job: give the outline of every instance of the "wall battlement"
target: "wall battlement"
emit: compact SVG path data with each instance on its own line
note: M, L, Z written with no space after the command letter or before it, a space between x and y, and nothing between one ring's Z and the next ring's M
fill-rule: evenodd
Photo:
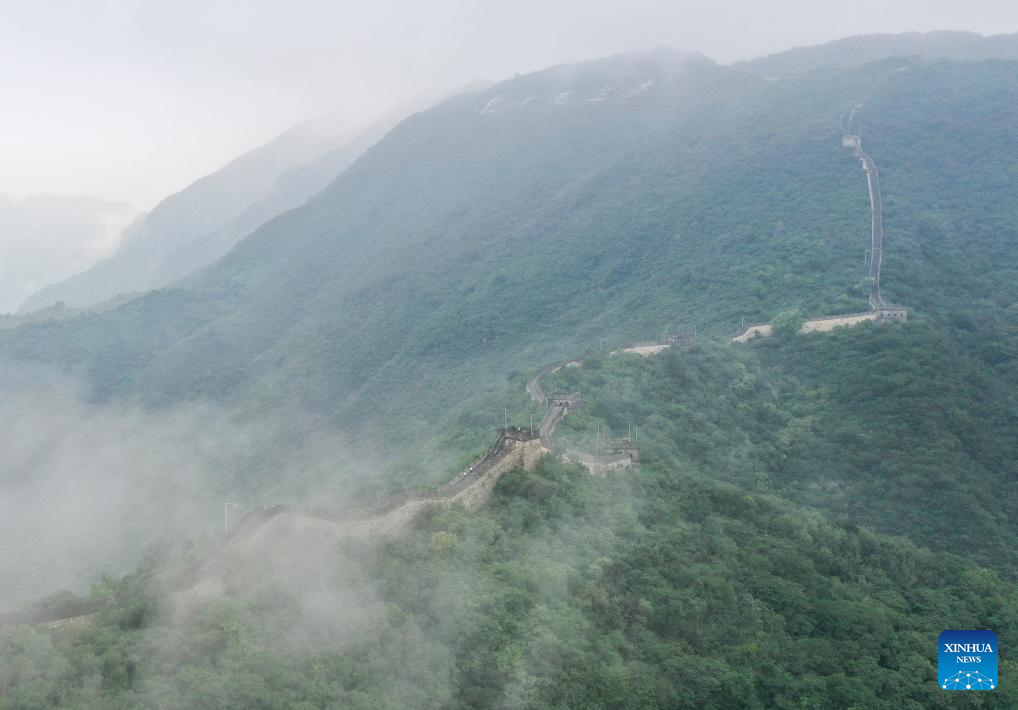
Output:
M877 310L877 320L886 321L899 321L903 322L908 320L908 309L903 307L885 307Z
M567 455L568 459L576 461L585 467L591 475L603 477L622 471L640 470L640 448L629 436L619 439L610 439L599 441L596 453L571 452Z

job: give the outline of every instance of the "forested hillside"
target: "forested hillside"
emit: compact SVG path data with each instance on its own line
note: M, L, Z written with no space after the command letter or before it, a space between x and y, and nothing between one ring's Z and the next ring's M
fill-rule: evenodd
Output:
M814 313L858 309L866 303L856 264L868 221L865 187L853 158L838 145L839 115L885 68L794 83L770 83L698 57L661 51L554 69L505 82L485 92L453 99L403 123L310 204L262 227L214 267L175 289L153 294L116 311L67 323L25 327L2 338L0 353L69 368L94 386L96 396L173 402L208 393L235 402L257 397L273 405L284 401L348 424L369 415L427 413L469 401L471 388L489 388L492 374L532 364L600 338L642 335L676 319L699 322L705 330L725 333L745 317L759 319L792 304ZM90 344L102 332L102 349Z
M638 425L641 448L649 455L759 493L773 494L824 511L830 518L909 538L918 545L962 555L1009 578L1018 578L1016 489L1018 452L1012 432L1018 427L1018 403L1008 379L988 369L978 354L963 352L928 324L915 323L893 327L869 325L827 334L781 336L741 346L703 346L686 353L672 352L647 360L633 356L592 359L585 366L557 372L550 385L583 392L592 405L566 420L559 429L560 447L590 449L598 422L621 434Z
M954 555L935 554L855 528L839 526L772 498L755 496L658 461L633 478L593 479L578 467L549 462L535 472L505 477L489 509L477 515L454 511L426 518L395 543L335 546L321 557L291 551L239 566L232 597L180 619L168 615L160 574L181 564L172 553L155 554L137 574L96 585L94 595L111 600L95 627L49 633L25 627L0 628L0 666L5 678L0 707L70 706L84 708L159 706L168 708L385 707L582 707L913 708L942 706L934 662L937 634L946 627L994 628L1004 649L1015 643L1016 587ZM975 707L1011 707L1017 701L1015 688L1004 683ZM1003 657L1001 674L1014 673L1014 662Z
M88 594L97 616L54 628L0 625L0 707L366 707L585 707L914 708L951 706L936 685L936 640L944 628L994 629L1004 650L1018 643L1018 217L1018 61L886 58L863 65L790 54L783 77L748 66L723 67L699 55L657 50L548 69L454 98L402 122L307 204L268 221L211 266L167 288L100 310L0 328L0 373L23 387L6 419L23 439L50 416L25 381L81 383L84 395L56 400L63 438L104 452L86 468L73 444L65 447L51 480L70 472L83 494L110 469L155 499L104 522L104 532L196 528L199 505L225 516L280 501L333 510L442 483L505 422L524 426L542 415L524 385L544 362L582 356L582 366L560 368L541 382L544 389L583 393L584 404L558 426L551 455L534 471L506 473L483 510L429 509L396 539L352 539L326 533L233 548L198 532L153 545L133 574L100 576ZM841 145L840 118L854 106L856 130L879 169L885 202L883 296L911 307L908 321L801 335L788 325L804 317L866 310L870 207L860 162ZM638 430L641 468L597 479L568 459L591 448L599 430L619 435ZM621 344L695 326L700 342L646 358L615 352ZM27 487L48 458L26 445L0 481ZM67 592L38 601L20 620L38 621L87 604ZM1015 684L1003 681L993 692L964 695L965 707L1015 707ZM181 604L175 594L214 572L225 588L202 603ZM729 336L743 322L775 320L775 336L735 345ZM1012 678L1018 666L1001 652L1001 677ZM106 429L130 446L99 447Z
M168 404L205 396L262 414L282 408L327 427L414 431L502 390L504 375L596 344L652 337L668 326L696 325L702 333L722 334L793 307L808 315L860 311L866 303L863 261L869 219L865 180L852 154L839 146L839 117L862 99L857 124L885 179L885 297L914 305L942 325L952 347L981 348L986 338L964 338L951 320L975 333L1007 322L1013 285L1006 246L1015 226L1012 201L1016 131L1006 107L1018 100L1018 74L1011 62L920 62L904 70L900 60L770 82L694 55L660 51L550 69L454 99L403 122L311 203L263 226L216 265L187 281L113 310L58 323L31 324L0 334L0 354L50 365L82 377L98 401L116 398ZM997 299L989 312L971 308L972 296ZM1001 350L997 367L1011 361Z
M1018 296L1018 253L1014 248L1018 227L1018 205L1013 198L1018 172L1014 156L1018 150L1018 127L1008 119L1018 83L1014 62L959 63L940 61L913 65L877 84L858 115L865 144L881 168L885 202L884 226L887 245L883 279L891 293L931 316L944 330L953 332L962 347L978 351L994 339L988 333L1016 327ZM1014 356L1002 353L988 358L991 365L1000 365Z

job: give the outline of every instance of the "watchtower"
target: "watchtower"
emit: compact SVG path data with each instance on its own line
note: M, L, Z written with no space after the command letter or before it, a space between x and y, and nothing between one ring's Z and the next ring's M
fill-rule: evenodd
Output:
M662 345L668 345L676 347L683 350L688 350L697 344L699 338L694 334L681 334L667 334L662 337L659 342Z
M638 443L629 435L618 439L607 439L603 437L599 428L596 453L570 452L569 458L582 464L591 475L602 477L618 472L639 470L640 462L640 453Z
M540 437L537 431L527 427L509 426L504 428L499 428L498 432L502 439L507 442L526 442Z
M527 427L509 426L498 430L499 434L497 460L503 461L508 465L515 466L525 470L533 470L544 453L541 443L539 431Z
M602 457L606 460L621 461L628 459L629 465L635 468L639 467L640 455L639 445L633 441L629 435L618 439L604 439L598 442L597 456Z

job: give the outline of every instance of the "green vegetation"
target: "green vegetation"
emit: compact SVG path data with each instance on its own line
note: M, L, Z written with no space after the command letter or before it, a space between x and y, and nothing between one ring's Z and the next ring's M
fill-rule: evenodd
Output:
M753 492L773 494L823 511L836 520L910 538L916 544L961 555L1011 578L1018 577L1018 496L1014 495L1018 456L1013 432L1018 428L1014 391L979 358L951 346L950 341L928 324L915 323L902 326L864 325L823 334L763 339L746 346L706 344L689 352L667 351L657 358L615 357L603 360L596 369L574 368L556 374L561 387L582 391L591 404L563 422L559 431L559 446L590 449L598 422L620 433L637 424L644 457L695 470Z
M594 480L579 468L550 460L534 473L518 472L501 480L491 505L476 515L454 510L427 516L399 540L375 546L345 545L314 573L333 584L325 608L306 602L323 590L293 590L285 580L263 583L175 622L154 612L158 597L146 572L105 586L122 601L105 609L99 626L78 630L0 629L0 708L157 706L171 708L584 707L916 708L956 706L936 686L936 637L943 628L994 628L1004 649L1018 642L1016 587L954 555L935 554L850 526L835 525L784 502L652 464L638 475ZM968 707L1014 707L1018 691L1004 682L997 691L964 697ZM1009 678L1018 668L1005 655L1000 672Z
M788 337L796 335L802 327L805 319L799 310L786 310L775 315L771 322L775 335L781 337L781 336Z
M670 327L696 324L700 333L729 333L741 322L767 321L789 308L808 316L863 311L867 296L862 260L870 224L865 180L850 152L839 146L838 125L843 110L865 96L857 124L881 171L887 206L884 293L938 320L972 332L958 347L979 348L1018 303L1012 236L1018 227L1013 162L1018 136L1009 108L1018 100L1018 73L1010 62L916 64L905 71L894 61L770 82L696 56L656 51L530 74L447 102L403 122L309 204L263 226L218 263L188 280L106 311L0 330L0 357L42 363L82 377L96 400L131 400L162 407L209 397L252 419L303 420L310 430L361 431L400 450L432 447L457 416L506 391L501 374L583 351L605 338L610 344L649 338ZM237 477L266 481L284 466L267 445ZM572 89L581 97L607 84L620 88L611 101L553 103L552 97ZM633 96L626 91L654 79L651 89ZM391 465L405 487L408 465ZM480 114L496 98L506 110ZM478 445L475 439L440 464Z
M582 350L602 336L618 341L647 337L669 324L694 322L725 333L744 317L759 321L793 305L810 314L862 309L857 259L868 221L866 194L852 155L838 145L839 115L884 69L861 70L852 75L776 85L694 56L662 51L618 57L524 76L483 92L453 99L402 123L309 204L264 225L212 268L111 311L0 332L0 356L48 364L82 377L96 399L131 399L161 406L208 397L258 416L302 416L328 427L407 430L469 407L511 371ZM530 108L480 115L494 98L513 108L530 96L544 97ZM619 90L601 105L580 100L608 83ZM573 89L577 101L555 105L554 96ZM650 89L629 94L650 80Z
M881 171L887 205L884 294L972 335L957 347L978 348L1018 304L1012 236L1018 227L1013 162L1018 136L1009 108L1018 100L1018 73L1010 62L916 64L905 71L894 61L770 82L697 56L659 52L629 55L519 77L480 93L461 96L403 122L308 205L266 224L215 265L186 281L103 312L0 330L0 356L44 364L82 377L96 400L127 399L161 407L210 397L251 419L304 421L303 430L361 432L398 450L430 448L458 416L507 391L501 374L586 350L604 337L611 344L643 339L685 324L716 335L794 308L806 316L861 311L867 298L862 261L870 218L864 178L850 152L839 146L838 125L843 110L865 96L857 124ZM267 444L236 477L256 482L273 478L285 465ZM608 84L620 88L611 101L555 104L551 97L574 89L582 97ZM428 483L401 461L389 467L400 486ZM477 438L438 461L438 467L477 445ZM651 89L633 96L627 91L654 79ZM481 114L495 98L505 110ZM989 357L1010 359L1007 348Z
M696 323L704 343L649 359L597 353L551 377L546 389L580 390L588 403L558 430L560 449L589 448L599 423L618 433L638 425L644 466L640 474L596 480L554 458L534 473L506 476L485 511L430 513L397 541L372 545L338 543L316 553L311 576L255 558L229 576L228 597L174 619L167 600L172 581L199 556L164 551L125 579L105 579L93 592L103 603L96 627L52 630L18 626L0 628L0 707L661 707L934 707L947 704L934 679L935 637L945 628L993 628L1007 649L1018 643L1018 440L1018 205L1016 63L889 62L768 82L695 56L655 52L548 70L450 101L401 124L313 202L265 225L222 260L192 279L106 310L0 329L0 356L52 366L83 378L93 399L161 407L211 398L262 433L217 475L250 489L328 504L351 492L329 461L283 467L307 436L344 429L356 449L399 451L389 476L361 475L355 492L364 498L438 484L442 467L480 449L508 405L517 425L540 413L526 401L524 367ZM883 294L916 308L908 325L866 325L825 335L795 335L803 316L859 311L867 304L862 260L870 224L864 177L836 134L841 112L861 98L860 133L881 171L887 209ZM778 336L740 347L724 341L741 319L774 320ZM1012 683L949 701L981 708L1018 706ZM553 102L551 96L645 86L612 102ZM72 606L81 600L57 595L44 604Z

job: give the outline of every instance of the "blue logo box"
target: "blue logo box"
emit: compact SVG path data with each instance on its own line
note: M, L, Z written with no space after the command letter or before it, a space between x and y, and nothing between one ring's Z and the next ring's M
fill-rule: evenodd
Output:
M994 631L974 631L946 630L941 633L938 639L938 683L943 690L992 690L998 686L998 638Z

